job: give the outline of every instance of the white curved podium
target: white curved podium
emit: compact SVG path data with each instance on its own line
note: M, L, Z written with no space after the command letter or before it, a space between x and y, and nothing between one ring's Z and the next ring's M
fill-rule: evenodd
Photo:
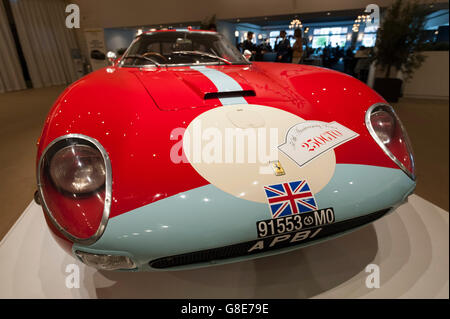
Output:
M49 232L40 207L33 202L28 207L0 244L0 298L449 298L449 213L415 195L411 195L408 201L391 214L366 227L337 239L283 254L249 261L188 271L135 273L105 272L87 267L64 252L54 241ZM80 288L66 288L66 267L70 264L77 264L80 268ZM365 270L368 264L378 264L380 272L380 288L367 288L366 279L369 274Z

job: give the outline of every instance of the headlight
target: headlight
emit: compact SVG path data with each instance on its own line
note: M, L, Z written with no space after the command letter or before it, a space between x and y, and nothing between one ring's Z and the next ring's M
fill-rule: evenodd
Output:
M87 136L79 134L69 134L58 138L51 142L43 152L39 161L37 174L39 197L45 212L55 227L64 235L72 241L82 244L90 244L96 241L103 233L107 223L111 204L112 180L111 167L108 154L99 142Z
M76 251L75 254L80 258L82 262L89 266L99 269L106 270L127 270L136 268L136 264L127 256L114 255L96 254L79 251Z
M395 120L391 114L382 110L371 113L370 121L373 128L376 134L383 144L388 144L392 139L394 135L395 131Z
M391 106L383 104L375 104L369 108L366 114L366 124L367 128L374 139L387 155L410 177L414 180L415 178L415 169L412 148L407 133L398 117Z
M99 151L87 145L77 144L73 144L65 147L55 153L51 160L49 169L50 175L56 187L72 194L84 194L93 192L105 184L106 172L103 157Z

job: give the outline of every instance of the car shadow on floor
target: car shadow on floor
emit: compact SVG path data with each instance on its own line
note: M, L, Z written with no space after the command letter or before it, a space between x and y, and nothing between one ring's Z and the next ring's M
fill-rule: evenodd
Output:
M378 248L377 236L373 225L369 225L354 232L332 240L300 249L295 251L248 261L193 270L131 273L99 271L94 274L94 281L103 282L107 279L115 283L105 288L97 287L95 291L97 298L310 298L332 289L348 281L365 270L366 266L372 262L377 254Z

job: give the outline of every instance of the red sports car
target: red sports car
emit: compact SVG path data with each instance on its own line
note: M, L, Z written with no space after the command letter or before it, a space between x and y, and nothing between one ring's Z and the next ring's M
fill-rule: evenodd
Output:
M59 243L72 254L88 265L107 270L171 270L219 264L280 253L336 237L380 218L405 200L415 187L414 163L407 135L393 109L377 93L353 77L324 68L284 63L250 62L219 33L187 29L149 32L137 37L122 57L111 66L92 73L69 86L56 101L47 118L38 147L37 160L37 200L41 203L49 226Z

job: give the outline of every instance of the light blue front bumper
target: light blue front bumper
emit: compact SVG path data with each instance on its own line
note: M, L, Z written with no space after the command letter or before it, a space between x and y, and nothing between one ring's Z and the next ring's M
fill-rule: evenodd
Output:
M74 244L72 250L100 254L122 255L130 257L138 266L137 270L158 270L149 266L149 262L159 258L232 245L257 239L256 221L271 219L268 205L244 200L224 192L212 185L206 185L150 204L110 219L103 235L97 242L89 246ZM315 195L319 208L333 207L335 215L335 222L347 220L395 206L404 201L414 190L416 184L401 170L374 166L343 164L337 164L334 175L328 185ZM232 259L215 260L210 263L195 264L164 270L181 269L218 264L260 257L299 248L314 243L310 243L254 255L237 257Z

